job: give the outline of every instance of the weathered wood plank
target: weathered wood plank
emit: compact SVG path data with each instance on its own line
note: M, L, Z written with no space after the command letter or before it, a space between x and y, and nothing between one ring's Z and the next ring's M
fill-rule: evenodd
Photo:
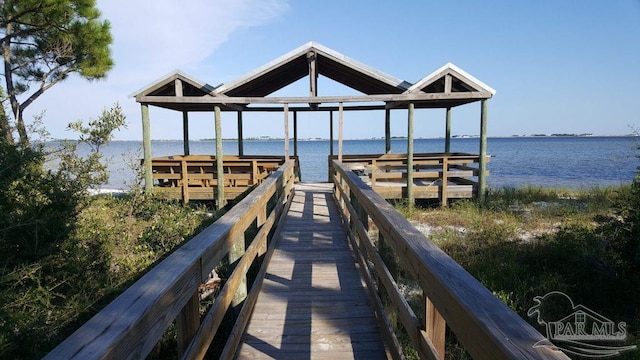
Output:
M174 252L149 272L47 355L48 359L69 358L85 359L102 358L116 358L120 359L145 358L174 319L176 319L187 303L192 300L200 284L206 279L213 268L230 247L230 240L235 232L244 231L257 215L259 207L264 206L278 185L286 184L285 175L290 181L293 171L293 162L289 162L253 192L211 226L207 228Z
M303 354L322 356L329 352L333 359L361 357L366 358L386 358L385 349L370 301L366 294L342 226L342 220L332 200L330 185L323 189L313 186L298 185L264 278L251 318L236 354L237 358L295 358Z
M264 230L266 237L266 230L276 218L279 219L273 236L276 241L271 241L255 281L239 314L235 324L220 355L220 359L226 360L232 358L244 332L251 316L252 311L259 295L269 262L272 256L285 216L281 216L282 212L286 213L289 209L291 204L292 196L289 196L291 191L291 187L287 187L278 201L278 204L263 226L256 238L256 240L261 238L261 234Z
M388 203L357 176L341 163L334 161L333 165L342 180L348 183L350 191L358 200L384 237L385 243L393 249L404 269L411 274L466 349L474 358L485 359L507 358L514 359L568 359L561 351L532 346L539 341L544 340L542 335L510 309L452 259L431 242Z

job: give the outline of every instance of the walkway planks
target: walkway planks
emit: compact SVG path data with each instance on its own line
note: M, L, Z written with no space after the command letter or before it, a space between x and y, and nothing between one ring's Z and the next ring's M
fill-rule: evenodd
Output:
M291 207L287 215L249 324L236 353L237 359L355 359L385 359L386 355L373 309L358 272L356 261L352 255L339 213L332 199L332 184L297 184Z

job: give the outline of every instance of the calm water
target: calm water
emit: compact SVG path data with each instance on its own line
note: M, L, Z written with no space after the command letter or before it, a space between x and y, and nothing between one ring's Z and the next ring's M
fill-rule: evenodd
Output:
M490 172L488 183L492 187L533 185L547 187L583 188L631 183L639 162L635 157L639 139L630 137L549 137L515 138L490 138L488 142L488 153L493 156L487 166ZM129 164L142 157L141 142L125 141L116 141L105 147L105 155L112 158L110 183L105 188L126 188L134 183L134 172ZM298 146L303 181L327 181L327 156L329 152L329 141L299 141ZM343 143L344 154L384 153L384 140L348 140ZM245 154L284 154L283 141L245 141ZM152 143L152 156L174 155L183 153L182 141L158 141ZM441 152L444 148L444 139L419 139L414 142L415 152ZM452 139L451 151L478 153L479 140L471 138ZM211 141L195 141L190 143L191 154L215 154L215 143ZM392 141L392 153L406 153L406 140L398 139ZM223 149L225 154L237 154L237 142L224 142ZM337 153L337 141L333 147ZM289 149L293 154L293 144Z

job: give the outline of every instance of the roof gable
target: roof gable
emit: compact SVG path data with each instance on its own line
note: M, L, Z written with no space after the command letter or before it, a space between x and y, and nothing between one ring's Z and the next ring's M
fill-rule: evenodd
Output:
M316 75L323 75L335 81L368 95L379 94L400 94L407 90L410 84L350 58L340 53L314 42L309 42L251 72L237 80L216 89L219 93L229 96L253 96L264 97L293 83L307 76L312 76L311 62L315 60Z
M215 96L214 88L206 83L196 79L179 70L175 70L167 75L162 77L149 85L131 94L130 97L147 96L180 96L179 92L181 91L183 96ZM175 83L179 81L178 85Z
M451 63L448 63L431 73L410 87L406 93L413 93L421 91L428 93L442 93L483 92L487 93L491 96L495 95L495 90L455 65ZM450 77L451 85L447 84L447 77Z

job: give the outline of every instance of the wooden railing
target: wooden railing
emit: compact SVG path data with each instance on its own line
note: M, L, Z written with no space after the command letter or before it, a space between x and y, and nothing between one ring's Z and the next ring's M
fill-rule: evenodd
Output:
M413 183L413 197L419 199L439 199L441 204L446 206L448 199L473 198L479 194L479 155L463 153L416 153L413 157L413 171L412 175ZM366 176L368 185L386 199L407 198L407 154L372 154L370 155L343 155L342 163L360 175ZM335 156L329 156L329 171L332 172L332 161L338 158ZM487 170L484 175L489 175Z
M386 299L422 359L443 359L445 351L445 329L447 324L467 352L477 359L569 359L561 352L532 346L545 338L524 320L510 309L438 247L432 243L378 194L368 186L348 167L337 161L333 161L336 200L348 229L349 236L361 267L378 316L383 322L382 331L388 345L395 350L394 358L401 358L401 347L381 298ZM422 317L418 317L398 288L396 280L383 259L397 256L399 266L417 282L423 294ZM373 241L369 233L370 223L378 229L378 239Z
M152 159L152 166L154 185L153 193L173 198L182 198L186 203L190 200L216 200L218 179L216 168L216 157L211 155L176 155L172 156L157 157ZM234 199L249 188L259 184L286 161L284 156L266 156L260 155L253 156L249 155L245 156L225 155L223 159L223 175L225 191L225 199ZM295 161L294 171L299 179L299 166L297 157L292 157Z
M274 236L275 226L290 204L292 187L294 182L294 161L290 159L245 198L214 223L171 254L47 355L46 359L84 359L107 358L118 359L145 358L151 351L175 319L178 339L178 352L183 359L203 358L223 319L233 302L241 309L231 335L222 352L221 358L231 358L244 329L257 296L271 252L268 240ZM199 287L206 282L210 274L225 256L229 256L230 263L236 262L233 272L226 281L207 314L201 320ZM262 266L245 300L247 272L250 266L264 256ZM245 233L252 224L257 224L258 232L246 248Z

